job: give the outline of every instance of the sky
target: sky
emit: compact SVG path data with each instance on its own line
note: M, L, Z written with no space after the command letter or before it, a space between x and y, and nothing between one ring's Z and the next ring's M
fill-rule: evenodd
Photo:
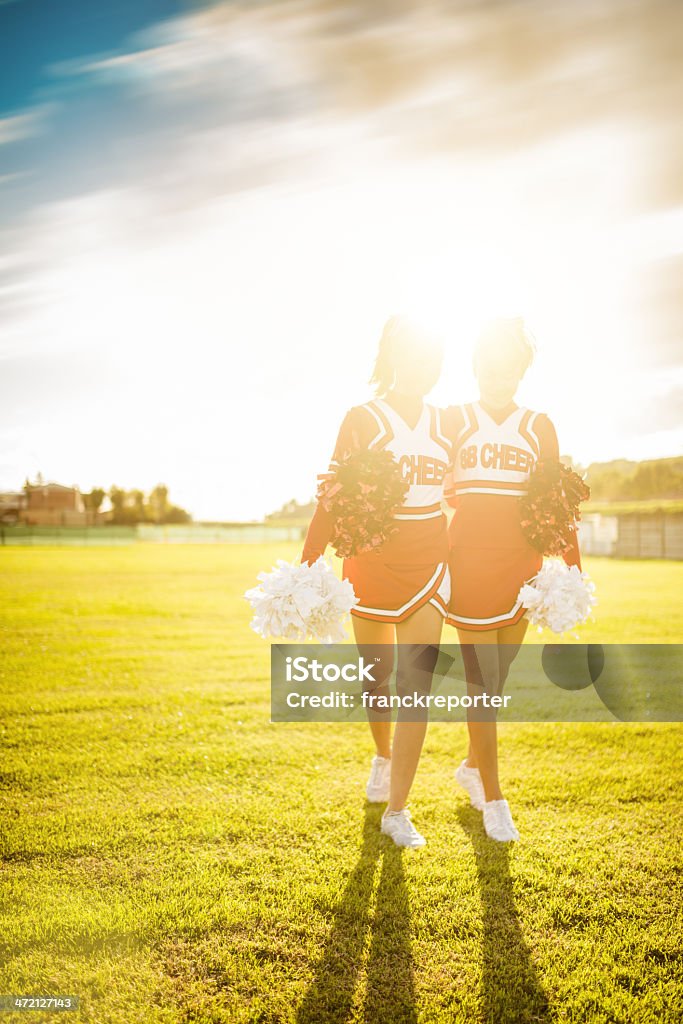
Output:
M293 498L306 502L329 459L344 412L372 396L367 383L383 323L394 312L408 312L442 337L447 354L442 379L428 399L440 405L476 399L470 348L483 321L497 314L523 315L537 342L538 356L522 384L517 401L552 416L563 452L581 462L665 457L682 453L683 151L680 126L683 5L673 0L449 0L416 3L315 0L209 4L134 0L88 2L0 0L0 489L17 489L34 476L80 487L169 488L171 500L200 520L258 519Z

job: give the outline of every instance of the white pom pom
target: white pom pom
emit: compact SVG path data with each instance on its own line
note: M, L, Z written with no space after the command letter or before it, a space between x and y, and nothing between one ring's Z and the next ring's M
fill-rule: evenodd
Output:
M321 555L313 565L289 563L280 559L271 573L258 573L261 585L246 591L244 597L250 602L255 613L250 627L264 638L282 638L303 641L309 637L322 642L342 642L347 636L343 623L347 620L351 608L359 602L349 580L339 580L330 566Z
M557 558L545 562L539 573L521 587L518 598L526 609L526 616L532 624L537 626L539 633L543 627L547 627L557 634L572 630L578 625L585 622L597 600L594 594L596 588L587 573L581 572L576 565L570 567Z

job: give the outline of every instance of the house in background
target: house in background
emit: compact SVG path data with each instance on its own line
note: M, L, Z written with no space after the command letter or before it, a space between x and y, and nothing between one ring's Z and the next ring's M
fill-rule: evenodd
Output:
M18 521L30 525L50 525L83 526L91 522L91 517L85 507L81 493L76 486L67 486L56 483L42 483L28 484L24 488L25 504Z
M0 524L12 525L21 521L22 515L26 505L27 499L24 491L8 491L6 492L0 492Z

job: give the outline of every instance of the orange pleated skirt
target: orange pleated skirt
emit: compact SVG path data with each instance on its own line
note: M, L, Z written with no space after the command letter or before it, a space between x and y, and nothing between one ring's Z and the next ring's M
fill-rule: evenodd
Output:
M397 521L397 530L379 550L348 558L343 561L343 574L352 584L359 603L352 611L352 615L371 620L396 623L403 621L425 604L430 603L446 618L450 596L450 583L448 537L446 517L442 513L436 518L412 521Z

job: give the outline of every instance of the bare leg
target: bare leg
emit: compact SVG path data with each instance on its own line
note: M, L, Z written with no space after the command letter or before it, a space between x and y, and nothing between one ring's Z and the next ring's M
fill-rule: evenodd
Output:
M394 734L390 797L387 810L393 812L402 810L406 803L416 772L427 728L427 715L423 721L398 720ZM439 645L443 623L443 617L433 605L425 604L403 622L396 626L398 645Z
M501 694L511 666L520 649L529 624L527 619L524 615L516 624L498 629L499 659L499 694Z
M388 681L393 670L394 648L394 628L392 624L365 619L352 615L355 640L360 654L368 661L377 661L374 673L377 684L376 692L389 694ZM375 743L377 756L390 759L392 754L391 739L391 724L390 711L385 715L379 715L369 712L368 717L371 733Z
M469 645L470 656L465 658L468 678L468 693L472 695L486 691L489 695L500 694L511 664L519 649L528 624L524 618L517 623L499 630L475 631L458 630L460 645ZM487 801L504 798L499 784L497 748L497 725L494 712L490 721L482 721L480 715L468 714L469 747L467 761L468 766L478 768L481 776ZM472 651L476 655L475 660L479 670L472 672L467 663L472 661Z
M459 640L462 646L469 645L465 659L468 695L473 696L484 691L491 695L497 693L499 681L499 668L496 630L484 631L469 631L458 629ZM498 775L497 752L497 731L495 717L487 721L481 721L481 712L468 711L469 750L467 764L479 769L487 801L502 799ZM474 659L475 671L471 670Z

